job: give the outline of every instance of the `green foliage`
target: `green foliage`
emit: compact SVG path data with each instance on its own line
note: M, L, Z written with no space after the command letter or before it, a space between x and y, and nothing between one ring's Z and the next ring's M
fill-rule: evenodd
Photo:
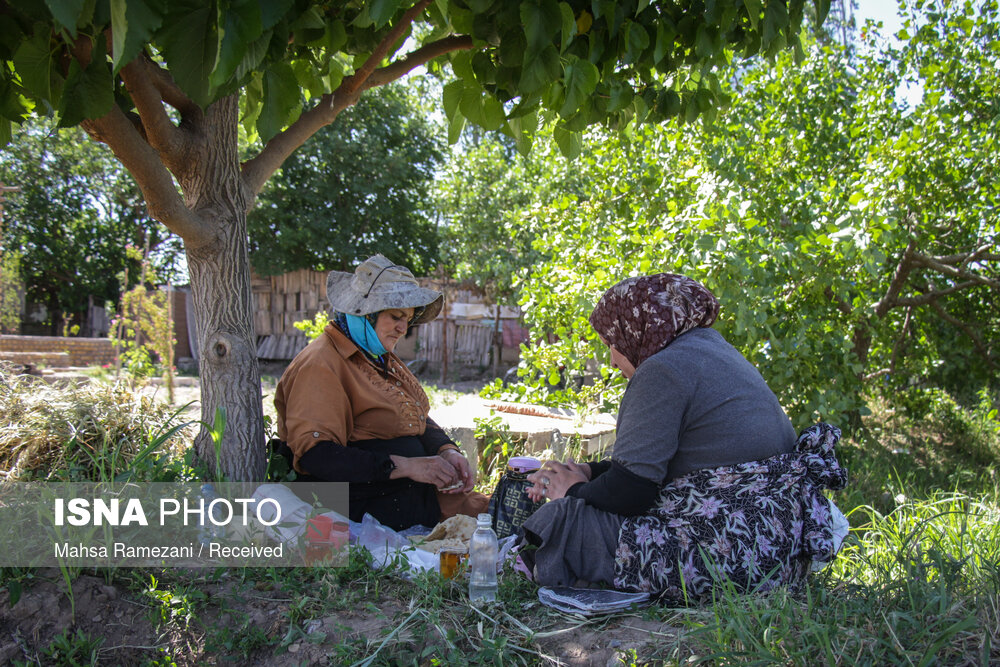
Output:
M49 121L35 121L17 130L13 143L0 152L0 181L20 187L16 195L5 197L2 247L20 249L20 276L29 299L43 303L48 310L53 334L58 333L56 317L61 313L85 313L89 296L98 305L118 301L121 287L115 276L129 268L136 270L137 262L128 256L126 245L161 247L154 257L164 265L172 263L179 249L166 240L168 232L148 217L138 189L107 149L90 140L79 130L58 130Z
M987 341L996 339L1000 318L995 307L997 242L996 208L998 188L987 167L1000 145L998 127L959 120L989 116L979 99L956 105L957 93L933 97L909 113L894 101L901 70L913 65L916 51L902 51L885 60L866 55L853 61L836 48L807 45L808 58L797 68L785 54L768 66L742 65L724 89L732 98L731 109L703 131L667 125L634 130L628 136L595 131L574 167L581 188L563 201L535 201L510 214L525 227L539 229L532 246L540 256L521 285L521 304L537 344L523 349L519 374L527 386L502 391L503 396L569 406L616 397L622 382L603 370L600 397L582 397L563 379L582 374L588 358L607 359L586 318L602 292L623 277L662 271L684 273L706 284L719 298L723 308L716 327L760 370L799 428L819 420L854 425L865 409L864 390L871 385L892 394L918 382L945 388L966 404L977 400L970 392L984 385L996 390L997 357ZM968 19L982 31L960 41L971 65L967 76L983 86L997 78L996 61L974 56L995 49L996 11ZM949 44L938 44L922 32L921 50L948 52ZM968 7L952 6L946 23L957 24ZM951 76L966 65L955 57Z
M294 321L293 326L304 333L307 340L310 342L319 337L330 322L328 314L323 310L319 310L312 320Z
M410 92L399 84L372 91L293 154L261 193L257 207L248 215L252 263L258 274L275 274L304 268L320 270L351 270L359 261L378 252L410 268L418 275L426 274L437 265L438 237L427 193L442 156L440 133L418 100L419 91Z
M163 291L151 291L141 284L122 294L121 304L122 313L112 320L110 335L113 345L119 352L130 375L141 380L153 375L158 365L162 370L168 390L168 403L173 403L173 377L176 371L173 365L173 352L176 341L173 332L174 321L171 316L169 303L170 293ZM153 355L158 363L154 366Z
M20 253L4 248L0 254L0 330L4 333L17 333L20 327L21 315L21 300L24 289L20 274Z
M182 92L200 107L243 89L243 122L248 135L268 140L302 114L301 95L313 98L333 92L401 24L403 33L424 44L445 44L452 35L465 35L472 43L444 47L457 80L445 103L449 124L460 130L466 121L510 135L524 152L531 144L533 119L539 114L561 118L556 139L564 153L573 155L580 147L579 131L594 122L620 127L633 120L657 122L673 117L692 120L726 103L713 70L736 56L773 55L786 48L800 50L799 34L807 4L801 0L766 5L729 0L715 2L705 11L687 11L672 3L508 2L431 2L410 29L406 22L409 7L395 2L323 5L312 3L242 3L213 10L194 2L165 3L131 0L111 4L51 3L36 6L14 3L8 13L8 27L1 43L8 66L0 79L5 104L0 109L0 140L10 137L10 121L19 122L27 114L57 111L64 126L104 115L116 101L112 93L122 68L146 51L158 54ZM68 47L84 51L90 57L64 62L60 56ZM396 38L387 50L390 57L405 44ZM110 45L100 36L110 29Z
M104 641L104 637L90 637L83 630L66 628L41 652L48 658L47 664L62 667L74 667L95 666L100 664L100 647Z

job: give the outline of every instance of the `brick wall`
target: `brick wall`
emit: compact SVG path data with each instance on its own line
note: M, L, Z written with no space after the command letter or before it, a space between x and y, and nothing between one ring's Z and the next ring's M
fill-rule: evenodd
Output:
M109 339L105 338L91 338L34 336L0 335L0 359L4 352L65 353L69 355L69 366L85 366L114 364L115 358L114 350Z

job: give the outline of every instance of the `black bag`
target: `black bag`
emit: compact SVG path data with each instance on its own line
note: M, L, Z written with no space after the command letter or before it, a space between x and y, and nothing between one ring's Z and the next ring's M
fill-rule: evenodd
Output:
M498 537L502 538L518 532L521 526L537 509L541 507L545 500L534 502L527 496L527 489L533 485L527 479L528 473L517 472L509 468L502 476L490 499L488 511L492 518L492 526Z

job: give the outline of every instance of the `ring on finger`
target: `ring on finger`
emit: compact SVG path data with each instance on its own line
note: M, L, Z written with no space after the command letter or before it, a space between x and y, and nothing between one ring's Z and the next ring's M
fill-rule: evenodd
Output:
M550 479L546 476L544 476L540 478L542 485L546 487L550 485Z
M547 487L546 487L542 489L541 494L543 496L547 496Z

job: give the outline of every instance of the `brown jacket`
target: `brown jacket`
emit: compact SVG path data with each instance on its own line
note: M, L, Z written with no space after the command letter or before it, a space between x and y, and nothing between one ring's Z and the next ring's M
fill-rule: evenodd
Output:
M278 437L286 442L295 454L295 469L305 473L298 466L299 458L319 441L332 441L342 445L357 441L423 435L427 426L429 402L417 379L397 356L388 352L385 376L340 329L331 322L320 336L299 353L285 371L276 389L275 398ZM445 444L442 448L458 448L453 444Z

